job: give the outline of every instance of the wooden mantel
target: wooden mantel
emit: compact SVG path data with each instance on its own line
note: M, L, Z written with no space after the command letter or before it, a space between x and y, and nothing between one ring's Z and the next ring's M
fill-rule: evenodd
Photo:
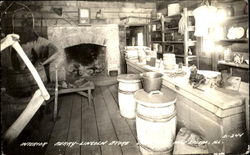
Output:
M210 87L209 81L207 81L207 84L198 87L204 91L193 89L188 80L190 74L188 68L184 66L184 70L188 73L183 76L171 77L167 74L170 72L166 71L162 72L155 68L144 64L140 64L137 60L126 60L128 73L138 73L150 71L160 72L164 74L163 79L163 87L177 93L177 104L176 102L178 126L180 127L185 126L190 129L200 134L203 138L212 143L216 140L221 140L221 143L208 145L210 153L217 153L221 151L228 153L231 153L235 151L239 148L244 148L244 139L247 135L246 129L245 112L245 104L249 104L249 84L242 81L238 92L234 92L226 93ZM226 135L238 134L242 134L243 132L243 136L239 138L223 139L222 137Z

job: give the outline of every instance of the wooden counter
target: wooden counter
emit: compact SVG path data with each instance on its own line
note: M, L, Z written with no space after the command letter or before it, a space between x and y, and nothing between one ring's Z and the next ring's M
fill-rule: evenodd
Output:
M204 140L208 141L209 150L211 153L218 152L237 152L240 150L244 150L246 142L244 140L247 136L246 130L245 111L245 102L249 102L249 85L242 82L240 86L239 92L234 92L226 93L219 91L214 88L210 88L209 80L206 82L207 84L200 86L203 91L197 89L193 89L188 81L189 73L188 67L183 69L188 73L185 76L171 77L168 75L168 71L160 71L154 67L149 66L144 64L140 64L135 60L127 60L127 69L128 73L139 73L149 71L154 71L164 73L163 80L163 87L177 93L177 101L176 105L177 111L178 128L185 126L190 129L200 134ZM240 134L242 136L235 137L236 134Z

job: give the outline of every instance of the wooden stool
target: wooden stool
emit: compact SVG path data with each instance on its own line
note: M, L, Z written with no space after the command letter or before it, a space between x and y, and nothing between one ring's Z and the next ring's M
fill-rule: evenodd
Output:
M56 120L57 114L58 110L57 112L58 102L58 95L72 93L76 93L80 95L88 98L88 105L91 105L92 103L93 97L91 91L95 89L95 86L93 82L92 81L88 81L87 83L80 87L76 88L70 88L62 89L58 90L58 87L56 87L55 94L54 111L54 120ZM88 92L85 92L86 91Z
M88 98L88 105L91 105L92 103L93 97L91 93L91 91L95 89L95 86L93 82L92 81L88 81L88 82L79 87L73 88L67 88L63 89L63 88L59 90L58 87L58 74L57 67L56 65L55 76L55 89L53 94L51 91L50 96L54 95L54 97L55 98L51 97L50 100L46 102L48 103L54 99L54 111L53 116L54 121L56 121L58 110L57 111L58 103L58 95L72 93L76 93L80 95ZM86 91L88 92L85 92Z

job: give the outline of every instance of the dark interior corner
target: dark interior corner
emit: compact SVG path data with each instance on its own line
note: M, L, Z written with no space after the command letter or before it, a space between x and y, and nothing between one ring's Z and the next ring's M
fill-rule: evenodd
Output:
M103 55L101 56L105 55L105 47L103 46L92 44L79 44L81 45L77 45L65 48L66 56L68 61L71 62L69 61L73 60L81 64L82 65L86 66L92 64L96 59L97 61L98 56Z

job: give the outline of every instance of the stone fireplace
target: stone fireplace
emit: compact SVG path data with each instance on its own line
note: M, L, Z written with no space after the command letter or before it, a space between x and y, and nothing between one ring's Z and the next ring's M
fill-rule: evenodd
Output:
M74 81L74 79L78 79L80 77L84 77L95 76L107 72L105 67L106 65L106 57L105 59L106 53L106 47L104 46L93 44L79 44L77 45L65 48L65 52L66 56L67 66L65 67L66 71L66 79L69 81Z
M120 62L119 39L119 34L118 25L114 24L110 24L106 25L98 25L71 27L48 27L48 39L54 43L59 49L60 54L59 55L51 66L50 68L51 76L51 80L56 79L53 75L55 69L54 67L55 63L58 67L58 74L59 80L65 80L67 71L69 66L72 61L71 57L67 54L69 49L76 46L81 46L85 45L88 46L95 45L105 52L101 53L106 55L97 58L101 61L98 65L103 64L103 71L105 74L109 74L109 72L115 70L120 74ZM94 53L90 54L91 53L83 53L86 51L82 50L80 54L78 53L77 59L74 59L74 61L80 61L82 55L88 56L89 54L93 56L98 56ZM88 66L82 62L82 63L83 66ZM99 58L105 59L103 61ZM70 51L73 52L75 51Z

